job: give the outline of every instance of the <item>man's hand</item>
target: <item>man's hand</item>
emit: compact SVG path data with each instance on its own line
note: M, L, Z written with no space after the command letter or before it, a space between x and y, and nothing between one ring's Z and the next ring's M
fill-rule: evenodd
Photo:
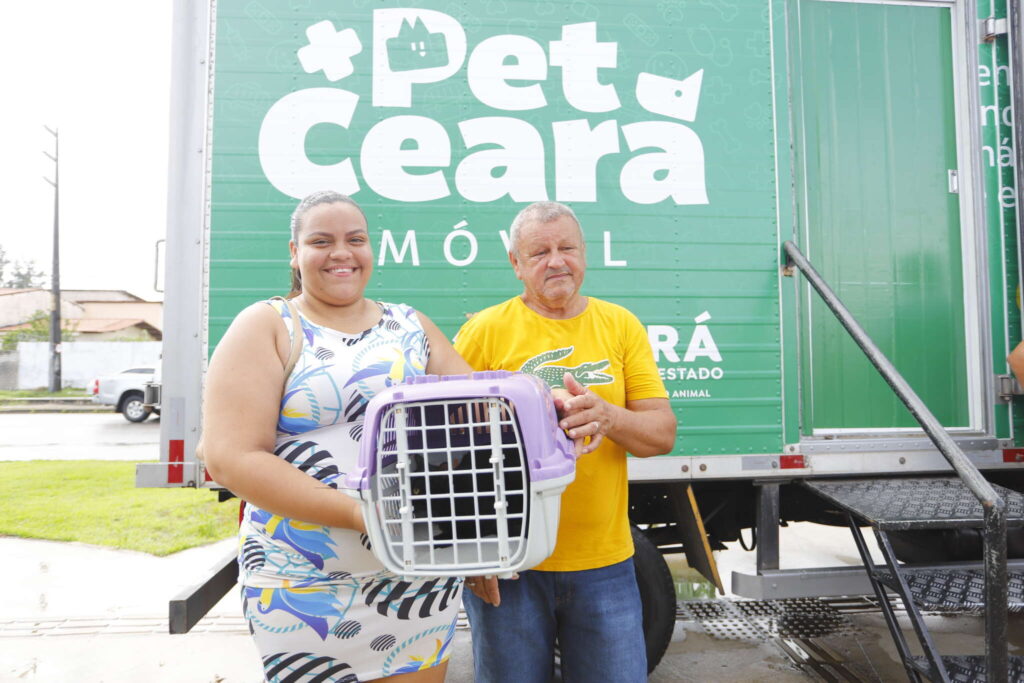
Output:
M590 391L567 372L562 379L571 398L562 400L562 418L559 424L575 442L578 456L594 451L614 424L615 416L613 407L597 395Z
M564 403L574 396L565 389L561 387L551 388L551 393L554 400L556 411L559 417L560 418L564 417Z
M482 577L478 576L476 577L470 577L465 580L465 586L471 590L474 594L483 601L496 607L500 605L500 595L497 578L493 576Z
M560 421L567 417L565 405L573 396L570 392L561 387L551 389L557 416ZM573 439L575 457L578 459L585 451L587 437L582 436Z

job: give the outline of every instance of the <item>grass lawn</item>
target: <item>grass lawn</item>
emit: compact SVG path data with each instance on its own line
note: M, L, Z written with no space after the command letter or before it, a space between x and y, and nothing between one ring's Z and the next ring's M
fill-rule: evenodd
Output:
M63 541L73 541L139 551L161 556L230 537L237 531L238 500L218 504L216 494L206 489L177 489L135 488L135 463L102 461L33 461L0 463L0 535Z

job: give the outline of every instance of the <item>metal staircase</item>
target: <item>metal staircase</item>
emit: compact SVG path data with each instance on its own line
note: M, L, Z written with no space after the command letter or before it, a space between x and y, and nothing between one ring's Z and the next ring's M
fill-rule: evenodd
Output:
M921 610L949 613L984 613L986 579L982 564L953 564L943 567L916 568L898 562L889 539L889 532L951 528L981 528L985 521L982 506L960 479L951 477L808 481L803 485L846 513L855 541L910 680L955 681L971 682L1007 680L1002 677L988 677L985 657L976 655L941 655L935 647L922 616ZM1024 612L1024 572L1008 573L991 577L996 582L1007 587L1009 611ZM889 595L890 591L901 598L924 656L915 656L898 622ZM1024 523L1024 495L997 486L993 487L1006 506L1008 522L1018 525ZM872 528L884 559L883 566L874 563L861 529L863 523ZM1008 662L1008 681L1024 681L1024 657L1012 657ZM1006 612L993 616L1006 634Z
M1008 526L1024 526L1024 495L989 484L844 306L793 242L788 241L783 244L789 267L797 267L904 404L951 466L956 476L803 481L805 487L845 513L868 575L910 680L982 682L1024 681L1024 657L1008 657L1007 611L1024 611L1024 572L1008 574L1006 550ZM982 530L983 556L977 564L958 564L939 567L917 568L899 563L890 541L889 533L954 528L973 528ZM985 654L940 655L920 611L938 608L945 612L985 613ZM890 592L901 597L923 655L914 654L889 599ZM872 527L885 562L876 566L860 528L864 525Z

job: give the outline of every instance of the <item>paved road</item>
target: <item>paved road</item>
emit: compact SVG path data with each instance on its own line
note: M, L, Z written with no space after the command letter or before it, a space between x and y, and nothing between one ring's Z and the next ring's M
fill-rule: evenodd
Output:
M130 423L116 412L103 413L0 413L0 461L49 460L117 460L142 461L158 459L159 420L153 417L142 423Z

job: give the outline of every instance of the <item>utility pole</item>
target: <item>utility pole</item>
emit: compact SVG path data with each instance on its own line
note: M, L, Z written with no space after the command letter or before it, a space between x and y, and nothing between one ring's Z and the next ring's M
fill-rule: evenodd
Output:
M62 389L61 366L61 296L59 271L59 140L58 131L44 125L45 129L54 137L55 144L53 156L46 151L42 152L55 163L54 181L43 178L54 187L53 231L53 249L51 282L52 308L50 318L50 340L49 391L54 394Z

